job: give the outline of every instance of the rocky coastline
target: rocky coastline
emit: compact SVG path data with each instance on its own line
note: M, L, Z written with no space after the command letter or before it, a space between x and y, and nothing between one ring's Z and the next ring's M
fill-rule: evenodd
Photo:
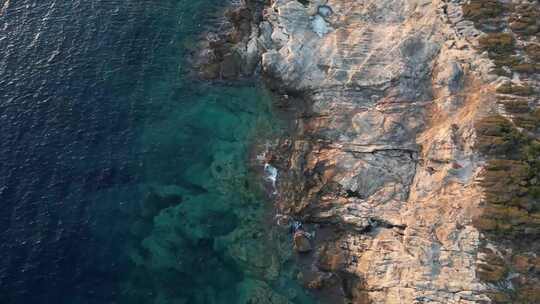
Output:
M310 237L294 233L294 242L303 271L297 276L300 282L331 303L536 303L540 302L540 88L540 5L538 1L422 0L276 0L268 1L246 0L228 9L226 31L209 35L194 60L200 77L212 80L228 80L259 75L276 94L276 106L288 113L291 131L271 148L266 161L278 171L276 209L282 225L299 222Z

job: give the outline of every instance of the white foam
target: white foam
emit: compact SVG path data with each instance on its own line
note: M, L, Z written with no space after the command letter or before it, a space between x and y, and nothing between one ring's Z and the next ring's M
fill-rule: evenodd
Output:
M274 194L278 193L277 192L276 185L278 175L278 171L277 168L276 168L271 165L267 163L267 164L264 165L264 171L266 174L266 179L272 182L272 185L274 189Z

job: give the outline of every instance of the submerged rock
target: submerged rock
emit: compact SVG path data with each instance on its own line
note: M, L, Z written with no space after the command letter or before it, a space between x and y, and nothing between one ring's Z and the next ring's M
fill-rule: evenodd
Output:
M293 240L294 250L297 252L302 253L306 253L311 251L312 249L311 243L309 237L305 232L300 230L300 231L295 232L293 236Z
M236 303L243 304L292 304L286 297L277 293L270 288L270 286L262 281L257 280L247 279L242 282L238 287L238 291L240 295L240 300Z
M223 57L221 65L221 75L223 78L228 79L236 77L240 73L241 69L241 62L237 55L229 53L224 56Z
M141 210L141 216L145 218L149 218L157 215L160 211L169 207L177 205L183 203L183 195L190 193L185 189L175 185L169 185L165 186L161 185L154 185L149 188L142 203Z

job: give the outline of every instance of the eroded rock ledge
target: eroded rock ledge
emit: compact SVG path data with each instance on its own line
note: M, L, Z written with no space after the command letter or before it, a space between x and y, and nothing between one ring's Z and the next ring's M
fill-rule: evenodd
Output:
M540 8L538 1L456 0L274 0L267 3L260 19L237 49L241 58L248 58L253 71L258 66L274 88L282 94L281 105L296 109L294 132L274 149L272 163L279 171L277 207L280 214L300 220L316 232L313 251L306 256L305 285L352 303L540 303L540 297L540 187L539 58L540 43L538 39Z

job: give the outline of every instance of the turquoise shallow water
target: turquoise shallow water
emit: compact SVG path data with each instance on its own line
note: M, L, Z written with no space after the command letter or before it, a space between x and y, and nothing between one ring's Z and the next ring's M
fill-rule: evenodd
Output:
M264 198L258 178L250 170L248 152L255 137L262 142L280 133L280 122L272 115L270 95L255 84L228 86L189 81L184 57L193 46L196 36L223 4L216 0L164 0L160 1L118 0L72 1L48 0L2 0L0 4L0 47L3 51L0 61L0 241L0 303L248 303L283 302L308 303L313 302L296 283L288 234L267 228L265 218L270 203Z

